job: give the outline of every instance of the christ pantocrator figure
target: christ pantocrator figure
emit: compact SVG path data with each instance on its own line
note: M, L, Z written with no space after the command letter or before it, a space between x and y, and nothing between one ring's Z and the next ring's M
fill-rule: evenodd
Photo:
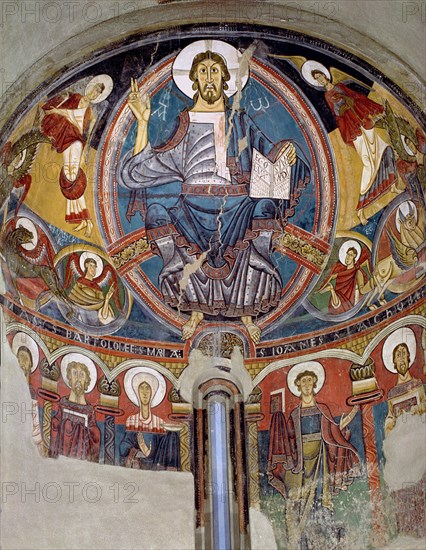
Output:
M230 76L225 59L217 52L203 51L194 57L189 74L195 92L193 106L179 114L175 130L163 146L153 148L148 141L148 126L151 112L149 96L141 97L137 82L132 78L128 104L137 121L137 133L133 150L124 155L118 169L118 182L129 189L146 189L146 209L145 222L147 237L154 252L163 258L163 267L159 276L159 284L165 303L174 308L192 313L182 328L182 339L190 339L205 315L224 318L240 318L255 343L260 341L261 331L254 321L255 317L276 307L281 298L282 280L272 260L272 239L274 231L281 231L290 201L250 198L249 187L254 148L274 163L283 154L291 167L291 192L300 183L306 184L310 176L309 167L297 156L295 146L289 141L271 142L243 110L231 111L226 93ZM240 147L242 138L248 145L241 151Z

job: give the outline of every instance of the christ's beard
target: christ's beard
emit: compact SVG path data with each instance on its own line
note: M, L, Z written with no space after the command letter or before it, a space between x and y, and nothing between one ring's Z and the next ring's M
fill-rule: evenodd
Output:
M221 96L221 94L217 89L214 84L208 86L207 88L207 84L203 89L200 89L200 93L203 100L207 102L207 104L211 105L215 103Z

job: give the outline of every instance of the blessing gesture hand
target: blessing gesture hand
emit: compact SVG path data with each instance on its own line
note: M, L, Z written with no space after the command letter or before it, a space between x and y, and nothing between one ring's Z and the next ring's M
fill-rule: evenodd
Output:
M128 105L138 122L145 122L147 123L150 117L151 111L150 99L148 94L142 99L139 89L138 84L136 79L131 78L131 90L128 97Z

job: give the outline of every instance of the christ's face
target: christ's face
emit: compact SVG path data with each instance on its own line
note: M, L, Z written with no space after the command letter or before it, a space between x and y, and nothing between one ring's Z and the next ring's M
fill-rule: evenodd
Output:
M305 397L309 397L313 395L314 392L315 378L309 375L306 375L301 378L299 382L300 391Z
M152 392L152 390L150 386L147 382L142 382L139 386L138 390L140 403L143 405L147 405L150 403Z
M71 388L76 396L81 396L84 392L88 382L87 377L86 371L77 366L71 369L69 376L69 384Z
M408 352L405 346L400 345L396 349L394 356L394 364L396 369L398 373L404 376L407 372L409 368L409 359Z
M223 77L220 65L216 62L210 59L206 59L198 64L197 69L197 76L199 91L202 98L205 101L209 104L213 104L222 97L223 89Z

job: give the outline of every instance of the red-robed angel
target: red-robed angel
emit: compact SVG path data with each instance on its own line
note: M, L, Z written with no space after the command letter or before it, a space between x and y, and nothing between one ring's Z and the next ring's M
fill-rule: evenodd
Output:
M85 236L90 238L93 230L93 223L84 198L87 181L84 164L87 164L88 150L91 135L96 119L90 106L105 100L112 88L112 79L107 75L99 75L91 80L86 88L85 95L77 93L67 93L54 96L42 106L45 115L41 123L41 132L50 139L53 148L63 156L63 166L60 173L59 182L62 193L67 200L67 207L65 219L67 223L76 224L75 231L85 230Z
M328 309L330 314L338 314L346 312L352 309L359 301L362 295L367 293L370 288L366 286L367 282L367 277L362 268L366 265L370 270L369 253L365 247L361 247L356 241L350 240L343 244L339 252L339 259L341 260L334 265L326 281L318 291L320 293L330 292L330 297Z
M85 253L79 254L75 252L69 256L66 266L65 281L64 287L68 290L68 296L71 302L80 307L79 316L83 322L93 326L106 325L112 322L117 316L117 311L121 311L121 304L119 292L119 283L117 275L112 266L106 264L94 253ZM116 307L114 311L112 304Z
M318 61L308 60L304 57L283 55L268 54L272 57L287 60L299 70L304 80L314 87L324 91L325 100L335 121L343 141L347 145L354 148L362 164L362 168L358 203L356 207L356 212L360 222L365 226L368 222L368 218L383 207L378 199L391 191L397 193L403 192L404 185L398 180L396 162L394 152L388 140L382 138L377 129L385 115L385 109L383 105L366 96L372 89L360 81L334 67L328 69ZM352 89L354 84L360 84L367 93L362 92Z
M343 82L334 83L331 79L331 74L322 66L317 67L304 66L305 78L314 85L325 90L325 99L336 122L343 140L348 145L354 147L363 165L361 177L360 196L357 207L357 214L363 226L368 223L364 210L368 206L372 205L376 200L392 188L399 193L403 190L395 186L398 182L395 158L392 147L382 139L376 130L376 124L384 115L385 108L380 104L370 99L363 94L353 90Z

